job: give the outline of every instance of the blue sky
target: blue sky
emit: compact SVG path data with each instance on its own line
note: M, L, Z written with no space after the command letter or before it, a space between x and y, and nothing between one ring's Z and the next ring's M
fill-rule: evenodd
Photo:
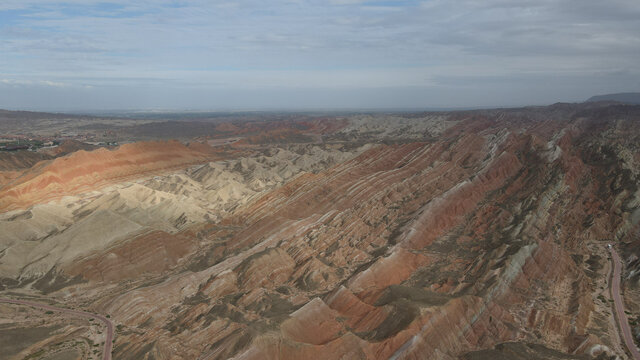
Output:
M594 94L640 90L640 2L636 0L482 0L368 1L363 0L183 1L1 0L0 5L0 107L14 109L61 110L119 109L208 109L400 108L498 106L552 103L558 101L581 101Z

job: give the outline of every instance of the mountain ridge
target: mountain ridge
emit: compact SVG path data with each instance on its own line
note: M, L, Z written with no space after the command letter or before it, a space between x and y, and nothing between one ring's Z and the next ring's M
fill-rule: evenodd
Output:
M617 93L598 95L590 97L586 102L612 101L629 104L640 105L640 92L625 92L623 93Z

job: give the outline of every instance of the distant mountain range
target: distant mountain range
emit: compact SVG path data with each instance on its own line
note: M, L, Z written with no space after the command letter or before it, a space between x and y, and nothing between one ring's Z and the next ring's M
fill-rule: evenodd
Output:
M608 101L613 101L631 104L640 104L640 92L632 92L630 93L621 93L609 94L594 96L588 99L587 102Z

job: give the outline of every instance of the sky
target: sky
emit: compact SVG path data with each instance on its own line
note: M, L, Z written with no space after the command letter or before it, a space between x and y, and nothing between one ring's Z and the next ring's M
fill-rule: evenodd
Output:
M35 110L112 110L117 109L222 110L439 108L538 105L560 102L580 102L593 95L617 92L640 91L640 0L395 0L377 1L355 0L241 0L237 1L195 0L101 0L0 0L0 108Z

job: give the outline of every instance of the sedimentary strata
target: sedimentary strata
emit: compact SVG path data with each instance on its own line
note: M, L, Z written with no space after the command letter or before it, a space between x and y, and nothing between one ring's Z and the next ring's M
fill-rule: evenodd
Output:
M183 162L185 168L111 184L90 196L79 193L67 199L41 203L3 215L1 226L8 230L0 266L7 287L41 289L57 299L77 302L97 313L109 314L120 329L116 334L114 358L289 359L309 358L412 359L551 358L563 359L623 356L607 295L607 243L628 248L629 283L636 281L638 216L638 151L640 108L635 106L558 104L549 107L428 114L407 117L357 116L329 122L304 145L273 146L256 137L236 145L237 156L194 164ZM101 221L120 224L116 229L100 231L91 247L80 234L102 226ZM48 247L47 254L36 255L36 249ZM190 154L196 149L174 144Z

